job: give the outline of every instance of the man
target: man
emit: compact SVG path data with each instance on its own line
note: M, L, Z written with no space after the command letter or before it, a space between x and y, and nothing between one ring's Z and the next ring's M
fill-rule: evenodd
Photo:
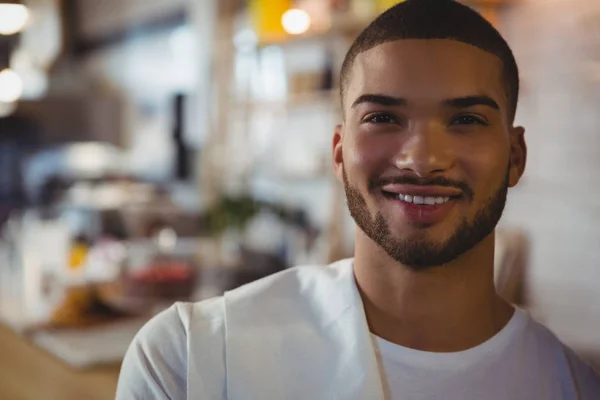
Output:
M335 131L333 142L334 168L345 188L349 209L357 225L355 257L329 266L290 269L211 300L195 304L179 304L152 320L138 335L125 358L118 391L118 399L424 399L465 400L600 399L600 379L552 334L496 294L493 279L494 231L505 204L508 189L517 184L525 169L526 151L523 128L513 126L519 87L518 70L511 51L498 32L473 10L452 1L407 0L379 16L356 40L343 63L341 86L344 121Z

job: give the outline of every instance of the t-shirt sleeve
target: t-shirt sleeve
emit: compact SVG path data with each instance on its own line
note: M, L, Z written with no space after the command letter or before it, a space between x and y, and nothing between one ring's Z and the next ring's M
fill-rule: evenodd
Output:
M582 361L575 352L570 349L567 349L566 353L570 368L576 383L579 399L586 400L595 400L600 399L600 377L597 372L588 364Z
M176 304L151 319L137 334L129 347L122 364L116 396L116 400L139 400L168 399L175 400L187 398L187 343L189 315L185 315L190 309L183 304Z

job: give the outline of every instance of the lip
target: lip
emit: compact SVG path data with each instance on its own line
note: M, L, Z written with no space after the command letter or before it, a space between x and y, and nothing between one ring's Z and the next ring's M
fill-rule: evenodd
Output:
M420 226L429 226L440 222L450 214L452 208L456 206L458 199L451 199L443 204L425 205L417 205L413 203L409 203L396 199L390 197L386 197L387 201L391 202L394 208L400 211L404 220L410 224Z
M458 197L463 195L462 191L456 188L441 186L423 186L419 185L397 184L390 184L382 187L383 192L415 196L432 197Z

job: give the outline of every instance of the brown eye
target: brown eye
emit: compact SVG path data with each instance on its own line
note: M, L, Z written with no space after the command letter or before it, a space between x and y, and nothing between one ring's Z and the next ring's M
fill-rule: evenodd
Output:
M451 125L474 125L476 124L485 126L489 125L486 121L478 117L471 115L463 115L458 117L452 121Z
M365 120L365 122L373 124L382 124L395 123L396 119L391 114L383 113L378 113L376 114L372 114L368 116Z

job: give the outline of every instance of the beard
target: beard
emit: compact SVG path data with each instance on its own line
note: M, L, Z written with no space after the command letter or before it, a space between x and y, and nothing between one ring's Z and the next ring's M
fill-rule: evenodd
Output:
M508 170L503 183L476 214L472 220L464 218L449 238L443 242L434 242L428 239L425 232L420 233L404 239L399 239L393 235L388 224L383 215L379 212L373 217L369 211L364 197L357 188L351 185L344 169L343 173L344 185L349 211L356 224L367 236L381 247L389 256L402 265L415 271L425 270L432 267L444 265L457 258L471 249L492 233L501 217L506 203L509 181ZM463 183L457 183L457 186L467 190L468 197L472 199L472 191ZM374 181L369 185L370 189L378 185Z

